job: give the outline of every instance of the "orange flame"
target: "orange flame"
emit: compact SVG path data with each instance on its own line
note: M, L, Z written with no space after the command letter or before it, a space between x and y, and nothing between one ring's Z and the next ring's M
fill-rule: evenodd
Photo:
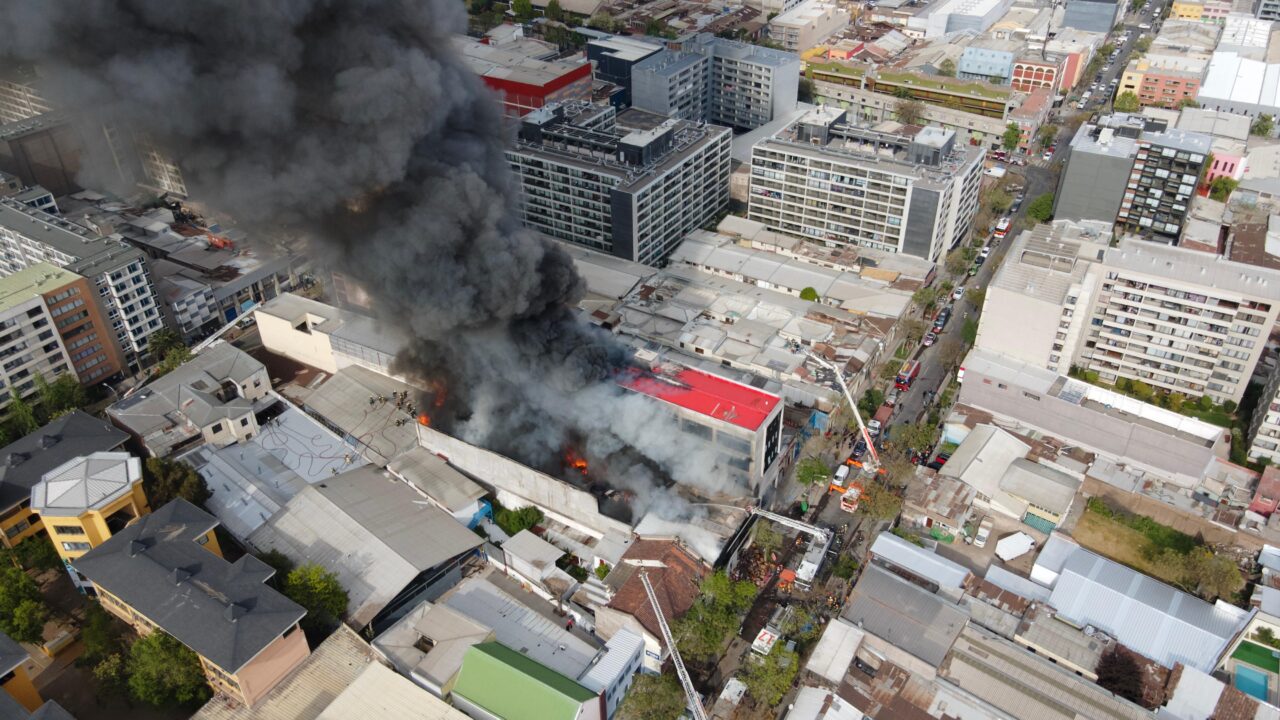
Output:
M447 399L447 386L441 381L432 382L432 388L434 392L434 396L432 404L434 408L439 408L443 406Z
M578 470L581 474L586 475L589 469L587 461L580 455L571 449L566 451L565 456L565 461L568 466Z
M425 427L429 427L431 423L430 417L426 413L422 413L418 415L417 420L419 424Z

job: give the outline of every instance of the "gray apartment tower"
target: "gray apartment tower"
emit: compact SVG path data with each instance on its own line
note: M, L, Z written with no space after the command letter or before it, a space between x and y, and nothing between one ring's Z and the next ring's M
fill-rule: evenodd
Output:
M731 131L724 127L708 126L632 109L620 114L612 106L596 107L583 103L547 106L523 116L517 144L506 152L511 168L520 178L524 195L521 207L524 225L548 235L626 259L652 265L664 260L687 234L718 214L728 203Z
M1142 116L1117 113L1080 127L1072 141L1055 199L1055 218L1075 220L1099 220L1116 223L1117 232L1129 232L1166 242L1177 242L1203 167L1210 152L1211 139L1207 135L1168 128L1164 121Z
M936 260L967 236L977 209L983 151L978 147L956 143L955 132L929 126L912 135L889 134L849 123L844 110L827 106L816 109L773 136L753 146L748 217L782 232L834 245L861 246Z
M800 61L797 55L700 33L636 64L632 69L632 102L634 107L695 122L711 123L748 130L764 125L792 111L796 107L799 83Z

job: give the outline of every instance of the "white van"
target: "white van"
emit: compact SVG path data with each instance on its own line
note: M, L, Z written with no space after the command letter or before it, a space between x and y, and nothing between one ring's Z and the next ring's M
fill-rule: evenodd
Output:
M990 516L985 516L980 523L973 544L979 548L983 548L988 541L993 526L993 522Z

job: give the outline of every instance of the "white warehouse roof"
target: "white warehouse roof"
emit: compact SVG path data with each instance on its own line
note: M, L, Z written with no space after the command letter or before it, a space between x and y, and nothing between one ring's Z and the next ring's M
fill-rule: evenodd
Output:
M1091 625L1113 635L1121 644L1171 669L1177 662L1210 673L1224 651L1253 613L1220 601L1213 605L1082 548L1067 557L1049 601L1063 618L1079 626Z
M1246 58L1234 52L1215 52L1209 64L1205 80L1199 92L1200 97L1232 102L1271 106L1280 105L1280 66Z
M909 542L890 533L879 533L870 550L871 554L893 565L897 566L944 588L961 588L970 573L966 568L931 551Z

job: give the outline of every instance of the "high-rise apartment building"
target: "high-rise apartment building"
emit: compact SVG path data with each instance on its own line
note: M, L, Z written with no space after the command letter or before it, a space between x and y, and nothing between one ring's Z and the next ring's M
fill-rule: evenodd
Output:
M17 122L42 115L52 110L38 88L38 79L34 70L28 66L16 66L0 71L0 125Z
M1280 306L1280 271L1236 262L1212 254L1125 237L1111 247L1104 232L1063 220L1025 232L1013 245L989 289L975 347L1062 373L1074 366L1097 373L1100 381L1110 384L1121 378L1141 381L1162 392L1176 392L1191 398L1207 395L1215 401L1241 401Z
M10 198L0 198L0 277L11 275L38 263L44 262L73 272L92 282L92 290L103 310L113 338L123 352L125 362L132 370L147 362L148 336L163 327L161 308L157 302L144 253L122 241L103 237L86 228L59 217L30 208ZM71 321L64 317L61 321L71 328ZM77 314L90 312L82 308Z
M615 98L621 107L629 107L632 103L632 71L635 65L655 54L662 52L664 48L655 38L610 35L602 34L589 40L586 47L586 56L592 64L594 78L622 87L622 92Z
M8 403L12 391L26 399L37 391L36 376L50 380L69 372L86 385L99 382L118 373L122 367L121 354L112 337L92 287L85 278L47 263L38 263L0 279L0 407Z
M632 69L632 102L634 107L697 122L704 122L744 129L755 129L791 112L796 106L799 85L800 61L798 55L700 33L636 64Z
M619 115L614 108L574 104L542 108L523 117L517 145L506 152L509 163L521 182L524 196L521 206L523 224L551 236L645 264L655 264L668 257L686 234L712 218L727 205L731 131L725 127L703 126L632 109Z
M1149 117L1118 113L1081 126L1072 141L1055 199L1055 217L1074 220L1088 219L1115 222L1118 230L1136 233L1154 239L1171 242L1179 237L1203 168L1210 152L1212 139L1205 134L1169 128L1164 121Z
M978 206L982 149L956 143L954 132L927 126L914 135L887 134L850 123L845 111L828 106L814 110L795 123L753 146L748 217L779 231L836 245L867 247L935 260L967 235Z

